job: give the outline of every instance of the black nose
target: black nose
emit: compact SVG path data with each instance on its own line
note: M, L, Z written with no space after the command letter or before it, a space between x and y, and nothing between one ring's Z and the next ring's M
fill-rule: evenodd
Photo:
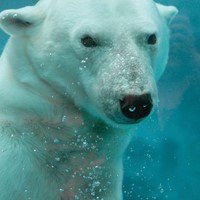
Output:
M152 101L151 95L149 94L145 94L141 95L129 95L125 96L123 100L120 101L120 104L121 110L124 115L125 116L130 119L132 119L136 121L145 117L149 115L153 106Z

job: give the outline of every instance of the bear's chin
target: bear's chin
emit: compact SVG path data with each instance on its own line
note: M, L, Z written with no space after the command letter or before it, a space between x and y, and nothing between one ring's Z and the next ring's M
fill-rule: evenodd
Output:
M106 115L106 118L105 116L104 121L114 127L121 128L131 128L135 125L138 124L146 119L148 117L146 117L139 119L136 120L127 118L125 117L121 114L122 115Z

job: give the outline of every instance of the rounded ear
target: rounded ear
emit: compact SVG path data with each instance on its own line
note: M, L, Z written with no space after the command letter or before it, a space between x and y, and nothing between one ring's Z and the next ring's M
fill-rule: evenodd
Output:
M167 25L171 25L170 24L174 18L177 14L178 12L177 8L173 6L166 6L156 3L157 8L160 14L166 21Z
M1 27L4 31L10 35L22 35L26 33L28 29L38 23L42 20L42 16L39 11L38 9L38 12L35 6L29 6L20 9L16 9L6 10L0 13L0 29Z

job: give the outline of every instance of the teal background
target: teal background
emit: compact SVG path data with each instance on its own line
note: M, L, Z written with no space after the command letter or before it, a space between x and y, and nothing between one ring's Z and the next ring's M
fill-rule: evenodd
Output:
M169 61L165 72L159 82L159 95L160 101L158 111L153 114L145 123L139 125L138 129L131 142L124 158L124 170L125 174L124 183L124 196L126 200L162 200L166 199L173 200L199 200L200 198L200 102L200 9L200 0L173 0L169 1L163 0L160 3L176 5L179 10L179 13L171 25L171 33Z

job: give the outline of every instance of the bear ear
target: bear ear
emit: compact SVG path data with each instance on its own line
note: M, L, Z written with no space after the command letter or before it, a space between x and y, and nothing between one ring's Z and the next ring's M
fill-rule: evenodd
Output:
M157 8L159 12L161 15L162 16L163 16L166 21L167 25L169 25L177 14L178 12L177 8L173 6L166 6L156 3Z
M34 6L28 6L30 7L25 7L20 9L16 9L6 10L0 13L0 28L1 28L10 35L22 35L26 33L27 29L28 29L41 20L41 17L39 13L36 13Z

